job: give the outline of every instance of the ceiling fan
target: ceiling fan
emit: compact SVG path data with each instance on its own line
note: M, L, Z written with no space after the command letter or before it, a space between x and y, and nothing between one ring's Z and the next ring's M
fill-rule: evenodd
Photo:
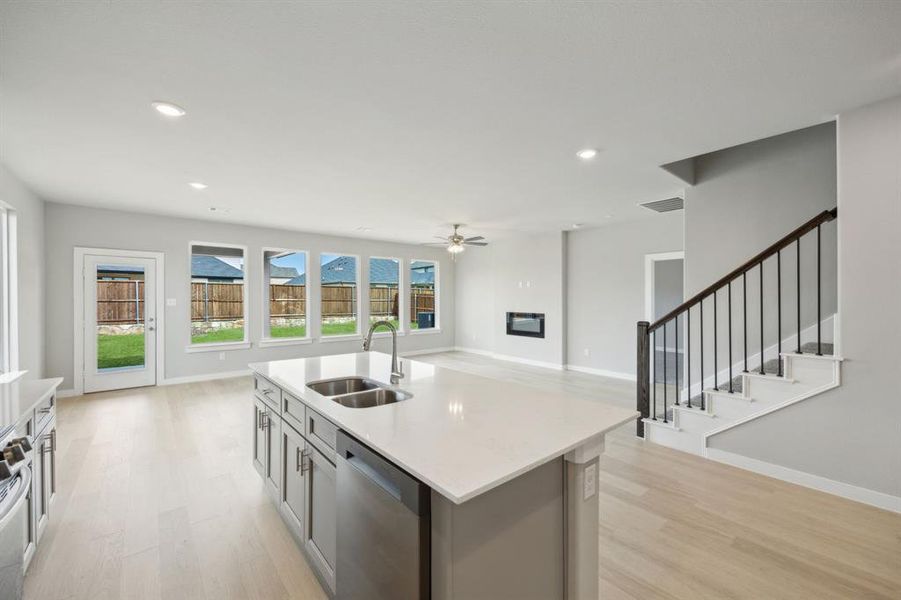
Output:
M428 242L421 245L440 246L446 247L447 251L451 253L454 257L458 254L464 251L466 246L487 246L489 242L483 241L485 238L481 236L477 236L466 238L458 231L462 224L453 224L453 234L446 237L440 236L434 236L438 239L444 240L441 242Z

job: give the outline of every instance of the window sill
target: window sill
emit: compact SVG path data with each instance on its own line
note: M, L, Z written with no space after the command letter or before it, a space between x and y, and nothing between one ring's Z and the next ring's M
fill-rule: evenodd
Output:
M229 342L227 343L193 344L189 345L185 348L185 353L192 353L213 352L222 351L243 350L251 348L251 342Z
M258 342L258 346L262 348L311 344L313 340L309 337L305 337L303 338L268 338L262 339Z
M0 384L10 383L19 379L24 376L28 372L25 370L21 370L19 371L12 371L0 374Z
M422 329L410 330L409 335L413 336L417 335L421 335L440 334L442 330L439 328L430 328L426 329Z
M326 343L331 342L354 341L362 341L363 337L359 334L353 334L349 335L323 336L319 338L319 341Z

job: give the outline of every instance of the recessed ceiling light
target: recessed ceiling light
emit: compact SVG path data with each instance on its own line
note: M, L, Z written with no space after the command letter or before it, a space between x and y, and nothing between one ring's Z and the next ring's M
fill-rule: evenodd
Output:
M208 186L208 185L201 182L191 182L190 181L189 186L196 190L203 190L209 187Z
M607 214L603 216L605 217L603 218L608 219L613 218L613 215L611 214Z
M573 223L572 225L572 229L578 229L582 227L583 225L583 223Z
M179 106L172 103L160 101L155 101L151 104L156 111L165 116L175 118L183 116L187 113L185 110Z
M360 226L356 228L357 231L364 232L368 232L372 230L372 228L367 226Z
M583 160L590 160L596 157L598 153L598 150L593 148L585 148L576 153L578 157Z

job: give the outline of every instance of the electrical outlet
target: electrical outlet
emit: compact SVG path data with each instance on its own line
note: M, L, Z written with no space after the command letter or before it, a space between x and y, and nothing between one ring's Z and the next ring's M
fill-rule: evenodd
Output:
M219 359L220 361L224 361L226 357L226 353L224 352L220 352L219 355Z
M177 306L176 305L176 299L174 298L167 298L166 301L166 306L171 307Z
M586 357L590 357L590 349L588 348L584 348L583 351L584 356Z
M583 472L583 499L587 500L594 496L597 491L597 464L595 463L585 468Z

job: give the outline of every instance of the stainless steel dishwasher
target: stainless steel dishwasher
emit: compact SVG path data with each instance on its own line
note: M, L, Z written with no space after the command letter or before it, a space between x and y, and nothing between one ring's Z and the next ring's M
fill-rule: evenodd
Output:
M337 433L337 544L336 597L342 600L424 600L430 598L430 488L344 432Z

